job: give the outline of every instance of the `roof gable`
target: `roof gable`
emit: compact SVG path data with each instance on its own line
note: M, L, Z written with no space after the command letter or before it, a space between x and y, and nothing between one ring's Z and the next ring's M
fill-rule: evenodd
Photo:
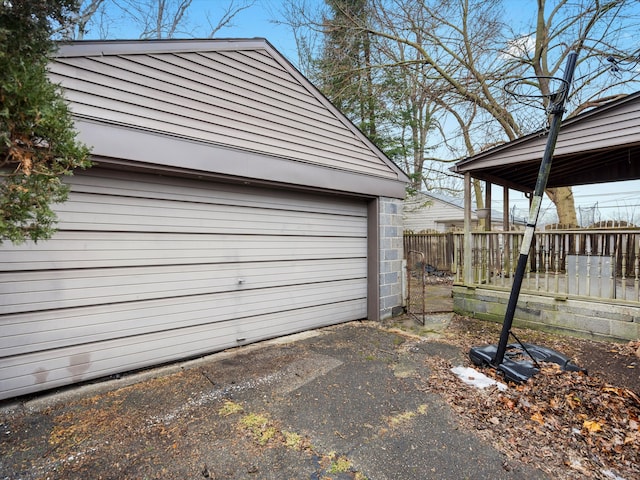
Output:
M271 159L283 168L288 163L293 171L301 172L306 164L314 174L324 171L335 180L336 172L374 177L376 184L388 180L391 191L403 191L407 176L381 152L264 39L246 40L112 41L76 42L63 46L50 66L51 79L62 85L80 131L80 139L93 147L96 158L140 161L213 173L235 174L229 159L241 156L245 162L267 165ZM182 142L180 158L168 159L166 139L156 142L158 135ZM146 158L140 158L145 152L135 148L126 149L117 143L134 141L147 141ZM264 180L314 184L313 178L270 178L266 172ZM252 172L240 165L236 175L241 177L248 173L254 179L269 168L254 168ZM356 192L366 193L369 188L356 181ZM194 154L206 155L209 151L207 160ZM163 144L163 149L153 147Z
M461 227L464 222L464 200L459 198L428 192L418 192L405 198L403 204L403 225L406 232L438 231L443 232L453 227ZM502 213L492 209L493 225L502 225ZM475 226L478 222L477 211L472 208L471 219Z
M416 192L415 194L405 197L404 202L405 207L409 212L420 209L429 209L436 205L440 207L446 208L450 211L454 211L464 214L464 198L449 196L432 192ZM496 215L501 216L502 212L496 211L492 211L494 218ZM476 208L475 207L470 211L475 215L476 213Z
M640 163L637 159L640 154L640 91L619 100L563 121L554 150L553 162L547 187L568 186L636 179L640 178ZM540 131L491 149L459 162L451 169L458 173L470 172L473 177L525 191L532 191L536 182L539 166L547 141L547 131Z

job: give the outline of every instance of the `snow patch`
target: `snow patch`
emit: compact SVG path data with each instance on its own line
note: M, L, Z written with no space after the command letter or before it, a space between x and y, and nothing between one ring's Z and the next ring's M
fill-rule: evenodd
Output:
M614 480L627 480L623 477L621 477L616 474L610 470L602 470L602 472L605 476Z
M490 378L475 369L468 367L458 366L452 368L451 371L461 379L461 381L468 385L473 386L477 388L482 389L492 386L496 386L500 391L504 391L507 389L507 385Z

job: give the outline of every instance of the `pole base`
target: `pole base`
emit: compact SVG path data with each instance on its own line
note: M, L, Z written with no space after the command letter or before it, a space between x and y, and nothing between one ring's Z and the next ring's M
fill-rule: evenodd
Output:
M558 364L563 371L575 371L587 374L586 370L576 365L565 355L552 349L533 344L523 343L513 343L508 345L503 361L499 365L495 365L493 361L497 352L497 345L489 345L481 347L471 347L469 354L471 361L477 366L491 366L503 375L506 379L515 383L524 383L540 371L538 362L549 362Z

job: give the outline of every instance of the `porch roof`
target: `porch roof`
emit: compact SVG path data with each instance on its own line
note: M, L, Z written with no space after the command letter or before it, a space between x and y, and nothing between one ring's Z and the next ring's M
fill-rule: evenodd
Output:
M558 136L547 187L572 186L640 179L640 91L605 105L564 121ZM462 174L469 172L472 177L525 192L534 190L541 161L547 141L547 131L540 131L504 144L458 162L450 170Z

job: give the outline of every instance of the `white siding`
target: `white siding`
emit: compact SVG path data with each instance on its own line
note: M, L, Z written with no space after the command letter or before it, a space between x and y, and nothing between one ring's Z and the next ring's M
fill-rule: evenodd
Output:
M367 316L367 209L365 201L345 198L103 170L94 168L70 178L72 193L68 202L59 206L60 230L52 240L18 246L2 245L0 254L0 399L169 361L194 356L258 340Z
M429 194L419 193L408 197L404 200L403 207L403 227L406 232L419 233L424 231L442 233L462 229L464 225L464 208L455 204L456 199L451 199L451 201L443 200ZM493 211L492 214L492 228L502 229L502 213ZM475 228L478 223L477 213L473 210L471 214L472 227Z
M403 226L405 231L409 231L415 233L419 233L423 231L445 232L451 230L451 226L460 227L464 220L464 208L428 195L420 193L408 197L404 200L403 213ZM474 222L478 220L473 212L472 217Z
M445 232L445 225L437 222L443 218L452 219L459 219L464 217L463 209L450 205L430 197L419 195L415 195L405 199L403 210L403 226L405 231L410 231L416 233L424 231L432 231Z

